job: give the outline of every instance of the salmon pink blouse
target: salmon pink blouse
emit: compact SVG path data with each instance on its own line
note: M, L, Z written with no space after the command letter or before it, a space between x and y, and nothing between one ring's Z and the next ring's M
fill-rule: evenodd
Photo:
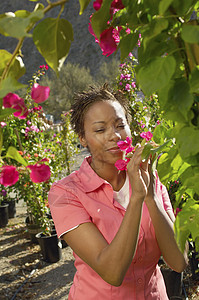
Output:
M56 230L59 237L68 231L83 223L90 222L95 224L108 243L111 243L119 228L126 211L126 210L118 201L114 200L112 187L109 183L98 176L90 166L91 157L86 157L79 170L72 173L65 178L53 184L49 193L49 203ZM74 253L76 271L68 300L152 300L168 300L164 281L158 263L161 253L156 239L153 225L146 205L144 203L143 208L138 243L135 255L123 281L122 285L118 287L113 286L104 281L96 272ZM161 183L157 175L156 182L156 192L161 203L166 211L172 209L169 197L165 187Z

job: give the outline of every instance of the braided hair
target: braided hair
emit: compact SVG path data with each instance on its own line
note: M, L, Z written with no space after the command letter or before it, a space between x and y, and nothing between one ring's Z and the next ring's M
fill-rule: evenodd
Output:
M89 108L95 103L101 101L118 101L123 108L124 108L126 117L128 123L130 123L131 118L130 113L128 99L124 97L122 93L120 92L114 92L109 88L108 84L105 83L103 86L99 87L95 86L91 86L88 91L84 91L81 93L77 93L74 98L74 102L72 106L71 107L72 112L71 113L71 125L73 129L78 135L83 137L84 135L84 125L85 115Z

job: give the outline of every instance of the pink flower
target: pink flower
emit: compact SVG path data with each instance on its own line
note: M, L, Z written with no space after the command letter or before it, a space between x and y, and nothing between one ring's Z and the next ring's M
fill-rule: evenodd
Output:
M14 116L19 118L20 119L25 119L27 116L29 112L28 111L27 107L25 106L24 99L21 98L19 102L18 103L18 104L12 106L12 108L16 110L17 111L13 113Z
M115 167L119 170L126 170L127 168L127 166L128 162L124 160L120 159L121 160L117 160L115 164Z
M130 153L135 150L135 147L131 146L129 146L126 150L126 154Z
M123 151L127 149L127 148L131 146L132 140L132 138L131 140L128 136L125 141L121 141L117 142L118 147Z
M50 92L50 88L47 86L41 86L37 83L35 83L32 88L31 95L32 99L37 103L40 103L46 101L49 96Z
M131 86L134 88L136 88L136 85L134 81L131 83Z
M49 180L51 175L50 168L49 166L44 164L40 164L36 163L35 165L31 165L27 166L31 171L30 176L31 180L35 183L45 182L45 181Z
M127 28L126 31L127 34L130 34L131 32L130 28ZM130 56L130 55L129 54L129 56Z
M8 125L7 124L7 123L4 122L0 122L1 128L2 128Z
M125 86L125 90L129 92L131 87L130 84L126 84Z
M12 108L12 106L18 104L18 102L19 102L21 98L16 94L12 93L8 93L3 99L3 106L6 108Z
M25 105L24 99L20 98L17 94L9 93L3 98L3 106L6 108L12 108L16 110L17 111L13 113L14 116L20 118L20 119L24 119L26 118L28 114L28 110L26 106Z
M104 0L97 0L93 2L93 7L96 11L99 10L103 1Z
M122 0L113 0L111 4L111 7L118 9L123 9L124 7L123 2L122 4Z
M159 119L158 121L157 119L157 125L161 124L160 123Z
M150 131L146 132L143 132L139 135L144 139L146 139L146 141L152 140L150 139L154 136L153 135Z
M1 166L0 183L1 184L5 186L11 186L15 184L18 180L19 179L19 175L18 171L17 171L15 166L3 166L2 168Z
M108 27L110 28L106 29L101 33L100 38L100 46L102 50L102 54L107 56L107 57L111 55L111 54L117 50L117 46L120 40L119 37L119 31L116 29L112 27Z

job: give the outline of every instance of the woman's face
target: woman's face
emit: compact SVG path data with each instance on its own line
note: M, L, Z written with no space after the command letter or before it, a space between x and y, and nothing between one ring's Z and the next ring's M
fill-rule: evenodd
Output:
M125 116L125 112L123 108L118 101L113 101L100 101L93 104L88 110L85 115L84 128L84 136L80 137L80 141L84 147L88 147L90 152L92 156L92 162L96 164L103 163L114 164L118 159L122 159L123 153L118 147L117 142L120 140L125 140L127 136L131 137L130 129Z

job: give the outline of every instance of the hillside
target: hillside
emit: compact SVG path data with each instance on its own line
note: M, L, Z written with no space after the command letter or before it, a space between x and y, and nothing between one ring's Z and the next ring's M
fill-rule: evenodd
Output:
M96 74L102 62L106 61L107 62L111 60L114 55L112 55L108 58L102 55L101 49L99 47L95 42L94 38L88 31L89 16L93 13L92 1L89 5L81 17L79 14L79 0L69 0L65 7L61 17L66 18L72 24L74 32L74 41L71 46L69 54L66 60L72 63L80 64L82 66L89 67L92 75ZM23 59L26 66L26 74L20 80L25 83L30 79L32 74L38 69L39 65L46 63L34 45L32 39L27 38L24 43L22 50L22 54L25 55ZM36 2L32 2L27 0L0 0L0 12L1 14L5 12L20 10L22 9L30 11L34 9ZM8 38L0 35L0 48L7 50L12 53L17 43L17 40L13 38ZM55 8L46 14L46 17L57 17L60 8ZM41 0L40 3L46 4L46 0Z

